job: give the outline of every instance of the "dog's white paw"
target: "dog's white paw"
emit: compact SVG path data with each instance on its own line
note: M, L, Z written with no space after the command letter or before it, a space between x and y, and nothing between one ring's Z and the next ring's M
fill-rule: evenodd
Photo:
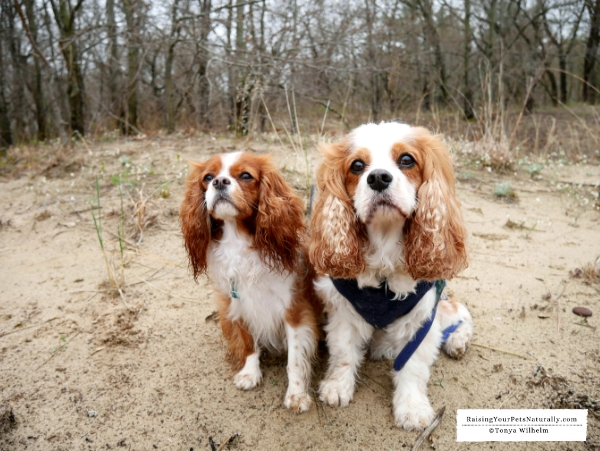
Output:
M255 369L250 370L246 368L244 368L235 375L233 379L234 383L239 389L246 390L252 389L259 385L262 380L262 375L259 369L257 372Z
M471 324L466 322L463 322L456 331L451 334L443 346L444 352L449 356L456 359L459 359L463 357L467 350L473 333L473 328Z
M320 384L319 396L321 401L326 403L331 406L336 407L346 407L353 398L354 388L352 381L349 382L342 379L334 378L329 378L322 381Z
M389 343L378 343L371 345L369 355L370 360L377 361L385 359L389 360L395 358L394 352Z
M433 420L436 415L427 398L417 399L419 398L405 398L405 401L400 405L394 407L394 418L396 426L408 430L422 430L428 426Z
M312 404L312 400L311 396L307 393L290 393L289 387L284 400L284 406L293 412L297 413L301 413L305 412L309 409Z

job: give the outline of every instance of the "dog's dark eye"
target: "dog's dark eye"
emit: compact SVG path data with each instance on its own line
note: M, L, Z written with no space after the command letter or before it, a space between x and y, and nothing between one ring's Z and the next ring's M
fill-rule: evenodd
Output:
M410 155L408 154L405 154L401 155L398 161L398 164L401 169L408 168L410 168L414 166L415 162L414 158Z
M244 172L238 177L242 180L251 180L254 178L248 172Z
M209 182L213 180L214 176L212 174L208 174L204 177L203 181L208 183Z
M363 172L365 168L365 163L360 160L356 160L352 162L350 169L354 174L359 174Z

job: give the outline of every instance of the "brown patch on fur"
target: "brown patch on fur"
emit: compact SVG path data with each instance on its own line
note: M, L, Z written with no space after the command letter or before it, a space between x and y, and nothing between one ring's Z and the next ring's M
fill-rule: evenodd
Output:
M256 228L254 242L262 262L275 271L288 271L292 272L297 269L299 247L302 243L305 232L304 213L303 203L283 178L272 163L269 155L260 157L253 157L260 161L261 169L258 204L255 222Z
M402 173L406 176L414 187L418 190L422 183L423 179L422 175L423 161L423 156L421 150L404 143L397 143L392 146L391 152L393 160L397 163L399 162L400 158L403 154L409 154L415 159L415 165L410 168L401 168Z
M354 152L347 154L344 164L344 168L346 175L346 182L345 180L346 192L351 199L354 195L362 174L354 174L350 169L352 163L356 160L360 160L364 162L367 167L371 161L371 155L369 150L365 148L362 148Z
M466 234L459 203L455 195L455 181L451 158L443 143L423 128L417 126L414 130L412 145L422 153L422 183L417 191L418 205L412 218L406 222L407 237L405 251L408 271L415 280L433 280L441 278L449 279L468 266L468 261L465 243Z
M286 322L295 328L300 324L310 326L313 330L315 337L320 337L320 332L318 326L318 317L322 314L324 306L322 302L316 293L314 286L314 281L316 273L312 265L308 264L307 257L304 249L302 259L305 267L305 271L297 276L294 285L294 295L290 307L286 310L285 317Z
M204 181L204 177L208 174L216 175L220 169L221 161L220 156L215 156L203 163L191 163L192 168L188 177L185 195L180 208L180 222L189 259L189 264L196 282L198 276L206 271L206 254L209 243L214 231L219 230L221 222L215 220L209 216L206 206L205 195L208 183Z
M449 316L456 315L458 312L459 306L460 304L456 301L452 299L448 300L442 300L438 303L438 307L442 310Z
M247 327L241 320L233 321L227 317L231 303L231 297L220 292L216 292L218 317L222 332L227 341L228 350L227 353L227 360L229 360L235 371L240 370L245 364L247 357L255 352L254 345L254 340Z
M319 195L311 221L311 233L309 254L311 263L315 266L317 270L337 278L353 278L364 270L364 249L366 241L366 233L363 226L357 219L351 199L348 193L347 182L352 190L352 182L348 182L351 173L356 178L349 170L353 155L349 155L349 142L345 140L334 144L321 146L321 150L324 160L317 173L317 184Z

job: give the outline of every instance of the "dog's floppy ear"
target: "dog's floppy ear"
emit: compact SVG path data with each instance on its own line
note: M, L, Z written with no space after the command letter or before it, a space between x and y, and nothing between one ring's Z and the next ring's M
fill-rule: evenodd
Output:
M255 222L255 243L261 260L274 271L293 271L298 261L298 248L301 243L301 238L305 232L303 205L301 199L297 196L272 163L269 156L260 157L261 169L258 204Z
M202 273L206 271L207 263L206 255L208 246L211 238L211 220L207 210L205 198L205 193L202 187L202 176L204 169L204 163L191 163L191 170L187 182L187 186L184 199L180 208L180 222L191 269L195 280Z
M415 128L414 145L422 151L424 157L423 172L423 182L417 192L418 203L415 213L407 222L408 229L405 250L405 258L408 271L415 280L433 280L442 278L450 279L469 265L465 243L466 234L459 203L455 195L455 179L450 155L441 141L422 127Z
M342 141L337 143L322 145L320 149L324 159L317 173L318 199L314 208L311 223L310 249L309 254L311 262L317 270L336 278L353 278L363 271L365 266L363 249L365 241L363 226L359 222L352 201L347 192L345 183L346 173L345 162L349 149L349 141Z

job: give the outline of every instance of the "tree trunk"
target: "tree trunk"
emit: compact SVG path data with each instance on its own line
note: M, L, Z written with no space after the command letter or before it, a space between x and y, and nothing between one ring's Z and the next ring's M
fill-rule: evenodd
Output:
M52 7L57 25L61 33L61 37L59 41L62 54L64 58L68 73L67 84L67 92L70 111L70 125L73 133L78 132L82 137L85 133L84 110L84 89L83 78L79 62L79 54L76 43L75 17L84 0L78 0L78 3L73 7L69 0L59 0L58 8L53 0L51 0Z
M24 76L22 68L22 58L20 53L19 42L15 30L15 11L12 7L9 0L3 0L2 4L3 10L7 20L5 32L7 37L7 42L12 64L12 88L9 92L13 95L9 96L9 101L12 106L9 116L12 128L14 141L17 142L26 137L26 133L27 121L25 115L25 109L26 103L22 100L25 98L24 85Z
M44 141L47 137L47 109L44 96L43 85L43 79L39 56L34 53L34 77L32 91L34 102L36 107L37 137L38 141ZM37 45L38 27L37 28L36 16L34 12L35 4L34 0L26 0L24 1L28 25L33 42Z
M109 57L109 78L108 82L109 90L109 111L116 117L122 116L123 110L121 104L121 96L122 86L120 64L118 51L119 47L117 36L117 29L115 17L115 0L106 0L107 30L109 42L108 59Z
M437 81L439 92L439 99L443 104L447 103L448 99L447 78L445 64L441 44L441 40L433 16L433 5L431 0L418 0L416 5L418 5L424 20L427 39L433 48L434 58L434 69Z
M176 105L173 84L173 79L172 70L175 53L175 47L179 38L179 25L177 21L177 12L179 4L179 0L173 0L171 21L172 19L170 38L165 65L165 94L167 105L167 134L171 134L175 131Z
M249 105L250 101L249 96L251 83L249 79L250 76L246 68L239 68L235 93L235 109L234 113L235 123L235 131L238 136L244 136L248 134ZM235 50L236 56L236 61L240 62L247 59L245 54L246 48L244 29L244 17L245 13L244 8L246 4L246 0L236 0L236 46Z
M564 104L566 104L568 100L567 98L568 94L567 75L567 56L562 52L562 48L559 48L559 55L558 57L560 73L559 75L560 85L560 101Z
M207 73L209 56L208 49L208 36L211 30L211 20L212 0L200 0L200 11L201 15L200 24L200 52L198 73L199 81L198 93L199 95L199 121L201 126L211 126L210 113L210 87Z
M555 75L554 74L548 67L545 73L550 83L550 97L554 107L558 106L558 86Z
M45 84L48 88L47 95L47 103L52 113L53 119L63 145L67 143L69 138L66 128L67 122L63 120L61 108L61 99L65 96L56 74L51 66L45 66L44 77ZM50 15L47 10L47 2L43 6L44 10L43 19L46 31L51 41L55 40L53 32L53 28ZM56 61L56 55L53 46L50 46L50 61Z
M373 29L376 18L375 16L377 8L376 4L376 0L365 0L365 25L367 29L367 50L367 59L370 73L369 76L370 92L371 114L372 115L371 120L374 122L378 122L381 109L381 84L379 80L379 74L377 68L377 57L373 34Z
M463 114L468 121L474 117L472 89L469 78L470 54L471 50L470 48L471 40L470 19L471 13L470 0L464 0L464 19L463 23L464 27L463 62L463 84L464 88L463 99Z
M588 9L590 20L590 30L586 44L586 50L584 62L583 77L584 82L582 96L584 102L590 103L594 103L597 97L596 92L593 88L594 84L594 79L593 74L597 56L598 49L600 42L600 0L587 0L586 5Z
M0 65L0 156L6 156L6 149L13 144L12 134L7 101L5 95L5 76L4 65ZM4 46L4 42L0 41L0 61L3 61ZM0 19L0 24L4 24L4 18L5 12L4 7L4 3L2 3L2 7Z
M228 81L227 90L228 116L228 125L230 130L235 130L235 104L236 82L236 72L231 62L233 55L232 37L233 27L233 0L228 0L228 12L226 24L226 43L225 52L228 62L227 67Z
M138 123L138 80L139 58L139 45L140 39L138 25L138 21L140 12L136 10L140 5L134 0L123 0L123 8L126 20L128 37L127 48L128 55L127 62L127 107L124 127L122 130L125 135L135 135Z

